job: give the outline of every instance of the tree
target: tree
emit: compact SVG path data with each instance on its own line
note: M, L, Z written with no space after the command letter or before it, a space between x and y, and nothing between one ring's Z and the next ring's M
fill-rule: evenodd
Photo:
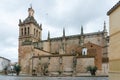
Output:
M14 64L14 69L16 72L17 77L18 76L21 70L21 66L17 64L15 66Z

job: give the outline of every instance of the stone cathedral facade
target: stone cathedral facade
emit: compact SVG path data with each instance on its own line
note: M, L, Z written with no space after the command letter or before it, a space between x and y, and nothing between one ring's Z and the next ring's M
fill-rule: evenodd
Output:
M79 76L83 73L87 73L86 68L91 65L92 66L97 66L98 70L97 73L100 74L107 74L108 70L108 53L107 48L108 50L108 44L109 38L107 34L106 25L105 23L104 23L102 31L90 33L84 33L83 28L84 27L81 27L80 34L67 36L65 34L65 29L63 29L63 36L60 37L50 38L50 32L48 32L48 36L47 40L42 40L42 27L45 27L41 25L43 24L38 24L34 17L34 11L32 7L28 8L28 17L24 20L23 21L19 20L19 50L18 48L19 56L19 64L21 65L22 69L21 73L32 74L34 70L34 72L38 75L57 76Z

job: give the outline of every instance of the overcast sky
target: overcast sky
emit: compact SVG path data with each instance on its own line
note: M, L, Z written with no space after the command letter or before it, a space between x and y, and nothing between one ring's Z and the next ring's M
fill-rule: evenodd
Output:
M12 62L16 62L18 59L18 28L19 30L18 23L20 18L23 21L28 15L28 9L30 6L31 3L35 12L34 16L37 21L40 25L41 22L43 24L42 29L42 37L43 39L47 39L47 35L48 31L50 31L51 37L58 37L62 36L62 31L64 27L66 31L66 35L71 35L80 34L80 29L81 25L82 25L84 29L84 33L87 33L101 31L103 30L103 25L104 21L106 21L107 27L108 30L109 25L108 23L109 19L107 15L106 14L109 9L119 1L120 0L12 0L14 1L6 0L0 0L0 56L10 59Z

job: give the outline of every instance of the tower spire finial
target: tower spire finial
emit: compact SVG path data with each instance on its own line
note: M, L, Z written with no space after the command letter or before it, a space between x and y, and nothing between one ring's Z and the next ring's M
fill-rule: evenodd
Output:
M50 40L50 32L48 30L48 40Z
M30 8L32 8L32 2L30 5Z
M83 26L81 24L81 35L83 35Z
M80 46L83 46L84 42L84 38L83 31L83 26L81 24L81 31L80 42Z
M34 10L32 8L32 4L30 4L30 8L28 8L28 12L30 17L33 16L34 16Z
M65 37L65 28L63 28L63 37Z
M107 32L106 27L106 22L104 20L104 30L102 31Z

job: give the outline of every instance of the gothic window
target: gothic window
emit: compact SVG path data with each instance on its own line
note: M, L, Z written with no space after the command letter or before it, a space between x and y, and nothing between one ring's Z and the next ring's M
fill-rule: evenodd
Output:
M28 36L29 34L30 30L29 32L29 26L28 29Z
M36 38L38 35L38 30L36 30Z
M82 51L82 55L87 55L87 48L83 48Z
M26 34L26 26L25 28L25 36Z
M21 34L23 37L23 27L21 30Z

